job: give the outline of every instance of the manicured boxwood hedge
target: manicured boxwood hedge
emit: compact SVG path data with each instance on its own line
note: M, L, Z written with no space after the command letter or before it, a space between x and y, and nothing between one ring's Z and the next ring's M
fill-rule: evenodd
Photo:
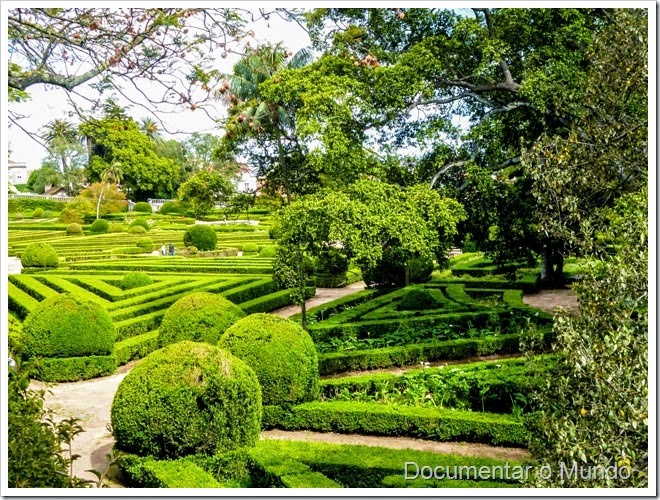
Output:
M477 339L463 339L448 341L431 342L405 346L356 351L348 351L323 354L319 354L319 371L322 376L352 371L401 366L415 365L422 361L430 361L464 359L469 357L494 354L511 354L519 352L519 345L520 339L518 334L510 334L484 337ZM545 342L548 347L554 339L554 333L549 330L544 333Z
M139 455L160 458L176 458L199 453L211 455L254 444L258 441L261 416L261 390L255 373L244 362L220 348L204 343L187 341L173 344L150 354L138 363L120 384L114 398L111 410L111 422L118 449Z
M291 293L290 290L281 290L276 292L241 303L240 308L247 314L251 314L263 312L270 312L280 308L292 305ZM305 297L308 299L312 297L316 294L316 287L305 287Z
M227 329L220 339L219 346L227 350L245 362L255 371L262 389L262 401L266 405L294 404L317 399L319 378L317 352L309 334L294 322L282 317L262 313L251 315L239 320Z
M110 375L115 371L118 365L117 358L113 355L106 356L85 356L65 358L41 358L36 361L36 373L35 377L46 382L70 382L90 379L103 376Z
M119 463L122 470L122 478L127 486L147 488L219 488L223 486L209 474L189 459L185 458L174 460L157 460L150 458L144 458L128 454L121 458Z
M440 441L461 441L526 447L528 443L528 433L522 420L511 416L458 410L386 405L373 403L337 402L313 402L295 406L287 410L273 411L270 406L264 413L262 424L263 429L278 428L289 430L302 430L415 437Z
M106 233L109 231L110 225L106 220L101 219L97 219L92 223L90 227L90 231L95 234L99 234Z
M158 330L153 331L138 335L116 343L114 350L114 354L117 360L117 365L123 365L135 359L140 359L152 352L158 349Z
M186 247L191 246L195 246L200 251L214 250L217 243L217 236L215 231L207 225L200 225L195 225L187 229L183 237L183 242Z
M58 255L54 249L50 244L42 242L30 243L21 254L21 263L24 268L57 268L59 265L59 260Z

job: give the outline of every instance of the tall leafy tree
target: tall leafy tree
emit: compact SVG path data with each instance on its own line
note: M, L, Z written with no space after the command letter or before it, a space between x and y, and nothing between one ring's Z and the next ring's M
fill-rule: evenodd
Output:
M85 154L85 150L81 142L77 127L72 123L67 120L60 119L56 119L47 123L43 128L42 138L46 141L50 156L57 159L60 163L60 169L63 174L71 167L76 168L81 167L80 163L85 160L82 158Z
M219 90L228 104L230 117L226 124L225 147L225 154L231 152L235 154L242 143L248 146L240 151L247 159L250 164L256 158L260 172L273 178L273 170L279 171L286 199L290 201L292 189L292 167L294 152L300 156L300 146L295 135L295 126L291 110L275 100L265 98L261 90L262 84L284 69L301 67L309 61L311 56L307 50L301 50L294 55L279 44L274 45L262 45L247 52L233 68L233 74L227 76L227 83ZM250 154L250 150L255 144L266 152L266 158ZM273 164L277 165L276 169L271 168Z
M216 204L226 202L229 198L233 191L233 186L229 181L218 173L212 170L205 169L194 174L190 179L180 186L178 193L179 198L182 202L189 203L196 217L200 218L210 213L214 208Z

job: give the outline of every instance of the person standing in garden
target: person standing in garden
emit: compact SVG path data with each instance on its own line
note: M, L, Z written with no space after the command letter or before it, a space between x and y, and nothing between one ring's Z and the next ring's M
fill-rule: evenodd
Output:
M169 255L174 255L174 246L172 242L170 242L169 245Z
M161 255L164 256L166 255L167 251L165 243L163 241L161 248Z

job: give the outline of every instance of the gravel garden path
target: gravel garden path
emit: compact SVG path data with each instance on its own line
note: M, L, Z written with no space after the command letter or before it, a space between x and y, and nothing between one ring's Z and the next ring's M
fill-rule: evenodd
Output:
M559 308L563 308L567 310L573 315L577 315L579 311L579 305L576 293L571 288L564 288L560 289L544 290L536 293L523 296L523 302L527 305L553 313Z
M137 361L135 361L121 367L111 376L84 381L51 385L45 399L46 407L52 410L56 420L72 417L77 417L85 431L77 436L73 443L73 453L81 456L74 463L74 474L79 477L94 480L95 476L85 470L89 469L104 470L107 463L105 455L111 452L114 440L108 428L110 421L110 410L114 395L120 383ZM334 434L330 433L268 431L263 433L264 439L287 439L332 442L346 444L360 444L401 449L411 449L499 458L522 459L527 456L525 450L466 443L442 443L418 439ZM577 309L577 300L573 292L568 290L542 292L523 298L527 304L547 310L553 310L559 306ZM359 282L340 289L317 288L317 295L307 301L308 309L363 289L365 283ZM286 318L300 311L300 307L287 307L274 312ZM487 356L464 361L502 359L506 356ZM31 388L37 389L45 387L43 383L33 381ZM400 373L414 366L387 370L394 373ZM354 375L359 373L345 373L340 376Z

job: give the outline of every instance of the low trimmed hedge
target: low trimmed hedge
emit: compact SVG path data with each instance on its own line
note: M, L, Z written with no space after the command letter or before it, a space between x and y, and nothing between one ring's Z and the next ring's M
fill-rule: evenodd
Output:
M335 402L314 402L302 404L280 412L264 411L262 425L263 429L278 428L289 430L305 430L327 432L353 433L392 436L407 436L440 441L461 441L526 447L528 443L528 433L522 420L511 416L458 410L385 405L373 403Z
M352 371L415 365L422 361L452 360L492 354L511 354L519 352L520 337L518 333L507 335L489 336L476 339L464 339L433 342L404 346L383 348L359 351L349 351L319 354L319 372L321 376ZM546 331L544 335L545 342L548 347L555 337L553 331Z
M115 371L118 365L117 358L113 355L106 356L86 356L66 358L41 358L37 360L36 367L37 372L36 377L40 380L47 382L70 382L90 379L103 376L110 375Z
M290 459L280 454L272 453L262 448L258 448L250 451L252 487L261 488L341 488L341 485L322 474L314 471L307 465L301 462Z
M276 292L244 302L239 304L239 307L247 314L261 313L270 312L280 308L292 305L291 292L290 290L281 290ZM316 287L305 287L305 296L307 300L316 294Z
M158 330L152 331L126 339L115 344L114 352L118 365L123 365L135 359L140 359L151 353L159 348L158 343Z
M188 458L173 460L155 460L151 458L144 458L133 455L126 455L120 459L119 464L128 486L147 488L218 488L223 487L212 475L202 469Z

